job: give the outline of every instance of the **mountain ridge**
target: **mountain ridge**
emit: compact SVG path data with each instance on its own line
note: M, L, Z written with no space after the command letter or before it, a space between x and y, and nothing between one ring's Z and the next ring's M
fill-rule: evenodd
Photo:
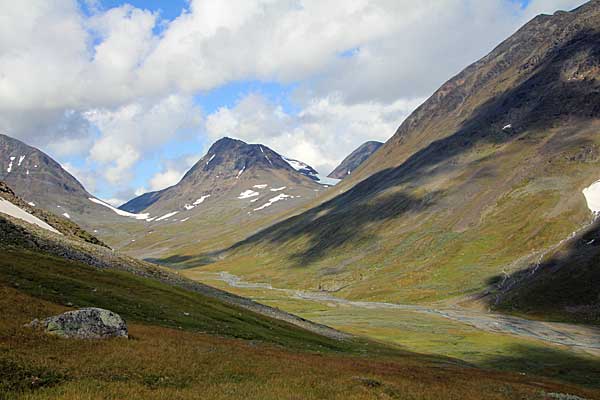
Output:
M374 141L367 141L359 146L346 157L327 177L338 179L345 179L349 175L368 159L371 155L377 151L383 144L382 142Z

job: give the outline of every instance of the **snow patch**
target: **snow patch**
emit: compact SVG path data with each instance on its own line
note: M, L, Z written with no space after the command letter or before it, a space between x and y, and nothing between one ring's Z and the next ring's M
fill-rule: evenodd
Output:
M265 184L257 184L259 185L254 185L253 188L263 189L267 187L269 185Z
M204 195L202 196L193 203L194 206L198 205L204 202L204 200L208 198L209 197L211 196L209 195Z
M282 186L284 187L275 188L271 188L270 191L275 192L280 191L286 189L286 186Z
M257 196L261 193L249 189L239 194L238 199L245 199Z
M20 208L9 201L4 199L0 197L0 212L35 225L42 228L55 233L61 234L58 230L31 214Z
M257 208L253 211L258 211L266 208L279 201L284 200L288 198L293 198L293 196L287 195L283 193L281 193L275 197L271 198L268 202Z
M29 205L33 207L35 207L36 206L34 202L28 202Z
M207 165L215 158L216 154L213 154L210 158L206 163L206 165Z
M243 172L244 172L246 167L244 166L238 173L236 177L237 180Z
M127 217L134 218L138 220L145 220L150 221L152 220L148 218L151 216L147 213L140 214L136 214L121 210L110 205L96 198L89 198L89 200L95 203L110 209L111 210L117 214L121 216Z
M61 214L68 219L72 219L71 218L69 214L65 212L66 213Z
M189 217L187 217L181 220L179 221L181 222L185 222L191 218Z
M503 129L503 130L507 130L512 128L512 124L508 124L504 126Z
M329 185L333 186L339 183L340 179L336 179L327 177L322 175L307 164L297 160L291 159L285 158L287 157L282 157L292 168L304 175L314 180L318 183L324 185Z
M588 187L582 190L582 192L585 197L587 204L588 208L595 214L600 214L600 179Z
M157 222L163 220L164 220L173 216L179 213L179 211L175 211L166 214L156 219Z
M7 172L10 173L12 171L13 163L15 159L14 155L13 157L10 157L10 160L9 165L7 169Z
M24 155L20 156L18 162L18 166L21 166L22 163L26 157L27 156Z

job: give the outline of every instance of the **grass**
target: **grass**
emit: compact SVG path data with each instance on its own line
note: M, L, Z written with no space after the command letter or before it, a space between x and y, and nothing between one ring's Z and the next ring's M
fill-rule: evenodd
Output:
M321 336L292 326L284 322L264 317L199 294L124 272L101 270L79 263L17 249L3 248L0 260L0 283L7 286L14 287L25 293L58 304L80 307L94 306L109 309L120 314L128 320L137 322L253 340L265 341L293 348L343 350L349 346L345 343L325 338Z
M377 358L369 355L355 356L344 353L292 351L283 347L152 325L129 323L131 339L115 339L102 341L68 340L50 336L22 327L22 322L37 316L61 312L65 307L32 297L15 289L2 286L0 290L0 307L3 311L0 321L0 367L4 368L0 380L3 390L0 395L4 399L142 399L359 399L479 399L483 391L488 399L510 399L515 398L544 399L543 392L575 393L593 398L594 391L537 379L470 368L442 360L436 361L408 354Z
M575 393L592 399L597 393L593 390L541 378L474 368L450 358L421 355L363 339L344 342L330 340L292 326L223 304L205 297L124 273L94 269L82 264L11 248L3 248L0 269L0 399L9 399L201 399L479 399L483 391L488 399L543 399L546 392ZM64 339L46 335L22 325L33 319L57 314L72 308L69 303L75 307L96 306L109 308L121 314L128 322L130 338L98 341Z
M368 309L324 302L317 302L291 298L285 294L262 289L232 288L222 282L211 280L210 276L197 273L190 273L191 277L253 299L265 304L280 308L314 321L348 332L382 342L399 346L403 349L431 355L449 357L462 360L478 367L538 375L585 385L598 387L600 380L600 354L592 355L561 346L550 345L536 340L504 334L486 332L461 323L434 315L401 310L381 309Z

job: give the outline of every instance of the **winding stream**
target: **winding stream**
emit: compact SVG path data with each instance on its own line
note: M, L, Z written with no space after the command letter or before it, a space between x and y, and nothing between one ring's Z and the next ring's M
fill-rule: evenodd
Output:
M231 287L250 289L264 289L282 293L292 298L323 303L340 304L353 307L371 309L395 309L436 315L469 325L483 331L515 335L537 339L545 342L579 348L596 354L600 354L600 328L561 323L554 323L530 320L522 318L495 313L488 313L456 306L445 308L433 308L425 306L390 303L382 302L354 301L333 296L328 293L277 288L265 283L246 282L237 276L224 272L219 273L205 273L210 279L224 282Z

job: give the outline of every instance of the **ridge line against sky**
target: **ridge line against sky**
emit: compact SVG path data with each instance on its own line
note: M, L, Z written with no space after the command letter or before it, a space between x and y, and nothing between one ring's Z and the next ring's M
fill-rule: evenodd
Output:
M572 9L586 2L582 0L427 0L357 0L335 1L309 0L185 0L167 1L71 0L19 2L0 0L3 12L0 39L0 131L49 152L93 193L115 205L147 190L157 190L176 183L218 137L228 136L254 143L262 143L286 156L306 162L326 175L347 155L366 140L388 140L405 117L451 76L492 50L496 45L537 14Z

